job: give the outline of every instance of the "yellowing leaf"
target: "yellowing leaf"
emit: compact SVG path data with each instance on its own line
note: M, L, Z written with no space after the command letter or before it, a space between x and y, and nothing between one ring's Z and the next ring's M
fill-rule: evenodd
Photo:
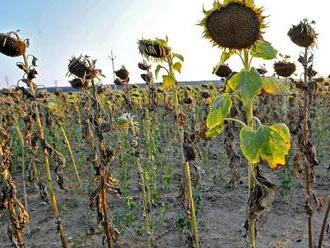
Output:
M267 94L285 94L290 92L289 88L288 87L284 82L279 79L275 77L263 77L262 79L263 91Z
M163 75L163 88L166 92L167 91L173 87L175 85L176 81L174 77L170 75Z
M262 125L256 130L254 130L250 127L243 127L240 132L240 146L244 156L245 156L250 163L255 164L259 163L261 161L266 161L271 168L274 169L284 166L286 162L286 157L288 154L291 147L290 134L289 130L285 124L276 124L270 127Z
M206 122L207 131L206 132L206 136L209 138L213 138L221 133L223 129L223 124L225 120L225 118L229 115L232 105L232 101L230 96L228 95L223 95L218 97L214 100L214 101L211 109L207 117Z
M234 54L236 53L232 50L229 50L229 52L226 48L222 53L220 59L220 63L224 63L225 62Z
M258 95L261 91L262 87L262 79L259 73L253 68L252 67L250 71L244 70L240 71L242 72L237 73L230 78L227 83L230 88L235 92L236 92L245 106L254 99L254 97Z
M274 130L280 135L281 135L285 143L287 149L290 149L291 147L291 142L290 131L288 127L284 124L282 123L278 124L274 124L270 127Z
M173 69L180 73L181 73L182 64L180 62L176 62L173 66Z

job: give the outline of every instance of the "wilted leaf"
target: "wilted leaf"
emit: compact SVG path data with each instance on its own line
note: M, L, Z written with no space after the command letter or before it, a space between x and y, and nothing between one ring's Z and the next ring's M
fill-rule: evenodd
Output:
M277 54L278 51L268 42L263 40L258 40L251 50L251 55L255 57L261 58L267 60L272 60L272 59L276 58Z
M285 165L287 156L291 147L290 134L288 127L284 124L276 124L269 127L262 125L256 130L254 130L250 127L243 127L240 132L240 143L241 149L244 155L250 163L255 164L259 163L262 160L266 161L271 168L274 169Z
M227 83L230 88L237 93L244 105L246 105L253 100L254 97L258 95L261 91L262 87L262 79L259 73L253 68L249 71L243 70L239 73L237 73L230 78Z
M207 117L206 122L207 131L206 132L206 136L209 138L213 138L221 133L223 129L223 125L225 118L229 115L232 105L232 101L230 96L228 95L224 95L217 97L214 101L211 109Z
M285 94L290 92L289 88L288 87L284 82L279 79L275 77L263 77L262 79L262 83L263 91L267 94Z
M31 61L32 65L36 67L37 65L37 61L38 59L34 56L32 54L33 59L32 57L32 63Z

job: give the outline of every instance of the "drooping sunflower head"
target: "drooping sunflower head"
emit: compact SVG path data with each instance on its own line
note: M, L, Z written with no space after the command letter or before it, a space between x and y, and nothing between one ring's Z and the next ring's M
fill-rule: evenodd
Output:
M88 57L82 55L78 57L72 57L69 62L68 69L69 72L77 77L82 78L86 77L91 74L92 68L92 67L88 62Z
M3 34L5 33L0 33L0 53L1 53L7 56L14 57L22 56L25 53L27 45L26 41L22 40L18 37L18 34L14 32L10 32L10 33Z
M316 42L318 35L315 31L312 25L316 23L314 21L310 22L309 23L307 19L303 19L298 25L293 25L290 29L288 33L289 38L290 36L291 41L295 43L296 45L307 48L308 47L314 47L316 44Z
M212 10L204 11L205 16L199 24L204 27L204 37L210 40L215 46L236 50L240 50L252 47L258 39L262 39L263 30L266 26L264 22L265 16L262 15L263 9L255 6L252 0L223 0L223 2L219 2L219 0L215 0Z
M296 68L295 64L291 62L287 61L279 61L274 63L274 70L278 76L285 77L289 77L295 72Z
M88 84L87 81L85 81L80 78L75 78L69 81L69 82L72 88L79 89L87 88Z
M233 71L231 69L227 64L219 63L213 70L213 74L217 75L218 77L227 78L231 75Z
M129 73L125 66L123 64L122 66L119 70L115 71L116 76L122 80L128 80L129 78Z
M171 48L169 47L167 38L165 39L158 39L158 38L153 40L149 39L144 39L138 40L138 47L140 54L148 60L152 60L157 61L164 60L171 52Z
M105 77L102 73L102 70L96 68L96 64L97 60L91 60L89 56L85 55L81 55L78 57L73 57L69 60L68 69L69 74L70 74L82 79L87 80L99 78L100 76Z

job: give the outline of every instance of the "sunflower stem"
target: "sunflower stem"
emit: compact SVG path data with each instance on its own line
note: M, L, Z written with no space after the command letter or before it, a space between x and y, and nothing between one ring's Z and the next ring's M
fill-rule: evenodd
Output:
M256 248L257 228L256 223L256 219L249 215L248 218L248 235L250 248ZM248 167L249 165L248 171L249 197L251 197L256 186L256 179L254 175L255 165L249 162ZM253 102L251 101L246 107L247 118L248 126L252 128L253 126Z
M256 219L249 215L248 218L248 234L249 244L250 248L256 248L257 230ZM255 189L256 185L256 180L254 175L254 171L256 167L257 166L250 163L247 165L249 166L248 171L249 196L250 198ZM254 117L253 112L253 100L252 100L244 107L246 108L247 122L248 126L252 128L253 128L253 121ZM250 70L250 66L249 51L248 49L244 49L244 69L246 70Z
M24 204L26 212L28 212L27 194L26 188L26 184L25 167L25 144L23 136L21 131L18 125L16 126L16 130L18 134L21 145L21 153L22 159L21 164L23 185L23 190ZM27 233L30 234L30 225L28 222L27 227Z
M62 248L68 248L67 242L65 237L65 233L62 221L60 215L58 204L53 184L52 179L49 160L49 154L46 148L42 150L43 161L43 165L46 178L46 184L50 195L50 199L54 216L56 220L58 230L62 244ZM34 110L35 120L36 121L39 138L44 141L45 140L44 127L41 120L38 103L35 100L31 103ZM34 99L36 94L36 88L34 84L31 80L27 80L27 84ZM24 64L25 68L29 68L29 63L26 54L23 55ZM24 73L29 74L29 69Z
M327 223L328 217L329 217L330 207L330 196L329 194L328 199L327 208L325 212L325 214L322 225L320 234L317 248L322 248L323 238Z
M228 121L237 122L238 123L244 127L247 125L243 122L237 119L233 118L226 118L223 120Z
M194 201L192 185L190 171L190 166L189 162L185 160L184 153L184 129L181 123L179 123L179 119L181 114L181 109L179 104L178 95L177 85L174 86L175 109L176 121L179 135L181 150L181 155L184 174L184 185L185 191L188 197L188 204L190 207L191 226L192 232L194 239L194 246L195 248L199 248L200 247L199 240L198 228L196 214ZM170 74L174 77L173 65L172 60L171 58L168 58L168 63Z
M99 137L95 131L95 150L97 158L96 163L100 170L100 188L99 199L101 203L101 207L103 214L103 225L105 236L106 234L108 248L113 248L112 232L111 221L110 216L108 216L108 212L107 189L107 185L106 185L109 175L109 171L106 164L101 163L101 151L104 146L104 140ZM91 79L92 86L93 104L93 108L95 116L93 117L99 118L101 113L99 103L98 101L96 88L95 84L94 79ZM93 129L99 128L98 126Z
M72 164L74 169L75 175L76 175L80 190L82 189L81 179L80 178L78 169L76 163L73 153L70 143L69 139L68 138L62 123L60 123L60 128L66 144L67 148L69 152Z

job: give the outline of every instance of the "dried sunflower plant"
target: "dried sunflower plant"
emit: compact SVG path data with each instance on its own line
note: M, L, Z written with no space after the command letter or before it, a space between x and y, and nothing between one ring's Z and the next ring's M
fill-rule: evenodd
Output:
M304 105L300 112L298 132L298 150L294 158L294 166L300 177L304 178L305 194L305 206L307 217L307 227L309 248L313 248L313 239L312 222L313 208L312 199L316 199L316 203L320 205L317 198L314 193L315 175L315 171L319 163L314 145L311 139L310 115L314 105L315 105L315 99L317 88L317 82L313 79L317 73L313 68L313 62L314 58L313 49L316 45L318 35L313 26L315 21L309 22L306 18L297 24L292 26L288 32L288 35L293 43L305 50L300 53L298 61L303 67L302 79L296 82L296 87L302 91L304 95ZM322 234L319 241L322 245Z
M28 111L33 122L29 123L29 125L36 125L35 130L33 128L34 143L40 147L42 151L44 175L45 175L47 188L50 196L50 200L54 216L56 220L57 228L62 243L62 247L67 247L67 243L58 203L55 193L52 176L50 168L50 157L53 156L57 158L57 152L49 145L45 139L45 130L40 111L40 99L42 100L47 96L38 91L37 86L34 80L38 74L36 69L37 65L37 58L32 55L27 55L27 48L29 45L29 40L21 40L17 32L11 32L6 34L0 34L0 51L1 53L10 57L22 57L23 61L16 64L18 68L23 71L23 78L18 82L22 82L28 87L18 87L22 93L29 110ZM55 166L58 167L59 163ZM58 162L62 164L62 161Z
M78 57L73 57L70 61L68 67L69 74L75 76L75 81L79 82L79 88L83 89L87 100L87 104L86 108L88 112L86 114L88 122L87 124L91 130L94 139L92 143L92 149L94 152L94 156L91 160L93 167L95 171L95 175L92 181L96 183L96 188L90 197L91 206L96 209L98 223L102 223L106 237L108 248L114 247L113 243L117 241L119 233L113 226L108 205L108 194L109 192L116 196L119 192L118 187L118 182L114 177L110 171L110 165L113 158L113 151L105 139L106 137L106 133L110 130L108 121L109 119L101 108L98 96L96 82L103 75L101 70L96 68L96 60L92 60L89 56L80 56ZM86 91L89 87L90 91Z
M267 125L263 124L254 114L254 101L260 95L268 95L288 93L288 89L283 82L274 77L264 77L251 65L254 58L269 60L276 58L277 50L273 48L271 44L263 39L263 34L266 27L263 14L263 9L256 6L253 0L226 0L222 2L214 1L212 10L204 10L204 17L200 23L204 30L204 37L212 42L213 46L218 46L222 51L220 58L220 63L225 63L231 56L236 55L241 58L243 66L241 71L231 76L226 83L224 92L214 100L206 120L206 137L211 139L221 134L226 126L234 122L241 125L239 137L241 150L248 163L248 176L249 196L245 226L247 230L248 242L249 247L253 248L257 247L257 219L264 210L270 208L275 195L275 185L270 182L261 174L261 163L266 163L271 169L277 169L286 165L286 159L291 147L290 132L287 126L282 123ZM228 117L232 110L233 100L237 100L242 103L246 117L242 120Z
M151 206L149 194L148 177L144 168L141 161L142 153L141 143L140 136L140 130L139 123L134 121L134 119L132 115L128 113L124 113L124 114L117 118L117 122L120 128L124 129L131 130L130 140L130 144L132 148L133 153L135 157L135 163L137 168L138 174L140 177L140 182L142 194L142 199L144 212L145 228L147 239L147 247L150 248L152 247L151 212Z
M10 129L6 124L6 127L0 127L0 216L2 215L4 210L7 210L9 214L11 223L8 227L7 233L13 247L19 248L23 248L27 247L24 238L24 228L28 225L29 221L29 216L26 208L21 202L18 197L16 186L16 184L11 174L13 161L13 157L10 143L11 139L8 129Z
M152 40L148 39L142 39L138 41L138 45L141 55L149 61L152 61L158 63L155 70L155 77L157 78L161 70L165 72L162 78L162 85L165 98L169 92L171 92L174 100L175 122L175 127L176 127L180 145L180 149L182 161L184 177L184 194L185 209L188 215L191 219L191 227L193 239L193 246L198 248L200 246L194 200L190 169L190 161L195 159L196 155L193 149L191 149L190 144L185 142L185 133L184 131L186 123L186 118L181 105L179 105L178 89L176 77L176 73L181 73L182 63L184 61L184 57L178 53L174 53L168 43L168 36L164 39L156 39Z

